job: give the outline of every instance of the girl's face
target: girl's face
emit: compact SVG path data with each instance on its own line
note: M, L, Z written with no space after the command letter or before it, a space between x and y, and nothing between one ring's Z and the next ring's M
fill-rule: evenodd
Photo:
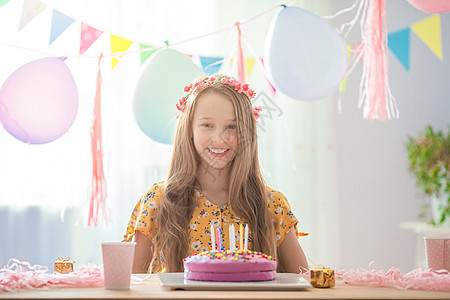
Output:
M203 161L203 165L216 169L221 169L228 168L236 154L238 144L237 139L236 118L233 103L228 99L221 95L213 93L208 93L200 97L197 101L192 123L194 144L197 152Z

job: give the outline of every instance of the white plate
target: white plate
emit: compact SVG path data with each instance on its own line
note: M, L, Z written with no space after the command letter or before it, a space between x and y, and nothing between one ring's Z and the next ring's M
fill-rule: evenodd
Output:
M162 287L174 290L174 289L191 290L300 290L313 287L309 282L297 274L291 273L277 273L276 279L271 281L247 282L225 282L203 281L184 280L184 273L161 273L158 274L160 281Z

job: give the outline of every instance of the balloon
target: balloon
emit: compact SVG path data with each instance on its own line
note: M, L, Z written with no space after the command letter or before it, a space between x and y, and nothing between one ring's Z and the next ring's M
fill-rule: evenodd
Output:
M148 59L138 80L133 97L133 110L136 122L142 131L152 139L158 142L166 144L172 144L176 121L177 112L175 105L180 97L184 95L184 86L188 85L195 77L202 75L201 68L196 65L185 55L175 50L169 49L163 49L152 54Z
M422 11L429 13L445 13L450 11L450 0L408 0L409 3L416 8Z
M0 121L5 129L16 138L24 142L32 144L42 144L51 142L62 136L71 126L76 116L78 108L78 91L73 77L69 69L64 62L65 58L43 58L24 65L11 74L4 83L0 91Z
M311 101L320 99L332 93L344 78L347 66L347 55L345 42L333 27L316 15L297 7L284 7L273 19L265 40L264 61L269 77L276 88L286 95L296 100Z

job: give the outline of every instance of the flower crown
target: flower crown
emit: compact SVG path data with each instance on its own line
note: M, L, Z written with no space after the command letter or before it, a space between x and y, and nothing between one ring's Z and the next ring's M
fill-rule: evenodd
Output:
M221 77L212 75L212 76L197 80L188 85L184 87L184 92L187 92L188 94L180 98L175 105L179 113L177 119L184 109L187 100L190 95L197 90L203 88L207 86L212 86L216 83L220 82L223 84L229 85L234 88L237 93L241 93L245 94L248 98L250 103L252 98L254 98L256 94L254 90L250 89L248 84L241 82L235 78L231 77ZM256 119L260 117L261 108L252 106L253 112Z

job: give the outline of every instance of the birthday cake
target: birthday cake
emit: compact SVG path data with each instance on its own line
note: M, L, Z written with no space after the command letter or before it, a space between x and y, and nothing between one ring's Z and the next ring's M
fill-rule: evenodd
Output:
M239 250L233 252L228 250L203 252L192 255L184 259L184 278L188 280L209 281L234 282L255 281L269 281L276 279L276 273L277 263L275 259L262 253L253 251Z

